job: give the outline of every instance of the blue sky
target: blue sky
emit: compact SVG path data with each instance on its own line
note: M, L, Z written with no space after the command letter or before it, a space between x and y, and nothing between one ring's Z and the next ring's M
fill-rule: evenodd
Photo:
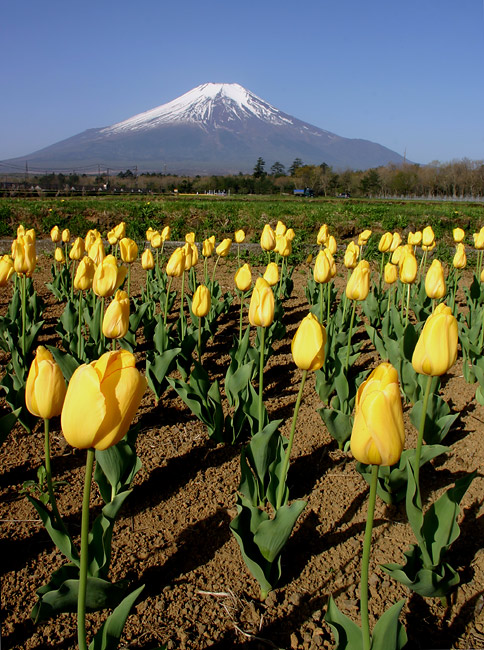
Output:
M2 62L0 114L0 160L29 153L90 128L106 126L174 99L197 85L207 82L238 82L284 112L342 136L368 139L386 146L416 162L447 161L458 158L484 159L484 0L366 0L303 0L299 3L282 0L219 1L107 0L77 2L25 0L3 4L0 22L0 58Z

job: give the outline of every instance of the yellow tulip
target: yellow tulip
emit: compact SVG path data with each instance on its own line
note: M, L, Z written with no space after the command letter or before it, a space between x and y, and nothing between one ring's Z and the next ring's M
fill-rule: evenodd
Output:
M327 224L323 224L320 228L317 235L317 245L322 246L326 244L329 234L329 230Z
M455 243L460 243L464 240L465 236L465 232L462 228L458 227L453 229L453 238Z
M393 237L392 233L388 232L387 232L381 236L380 241L378 246L378 250L383 253L389 251L392 244L393 238Z
M367 243L372 233L372 231L368 229L365 229L361 234L360 232L359 238L361 238L361 241L365 244Z
M454 268L459 269L463 269L466 267L467 261L466 255L465 248L464 244L458 242L453 260L453 264Z
M186 242L182 248L183 248L184 255L185 257L184 268L185 271L189 271L190 269L193 265L193 254L192 245L188 242Z
M128 294L124 291L118 290L105 312L102 327L103 333L106 338L115 339L122 338L127 334L129 327L130 305Z
M99 266L105 258L105 251L103 242L101 238L96 238L90 245L89 249L86 248L88 251L88 255L93 261L96 266Z
M70 241L70 237L71 237L69 229L68 230L67 228L62 231L61 238L63 243L67 243Z
M279 280L279 270L277 264L274 262L270 262L267 266L265 271L263 277L271 287L276 285Z
M151 240L150 243L152 247L152 248L156 249L161 247L163 243L162 237L159 231L154 231L151 236Z
M70 260L75 260L77 261L81 259L84 254L85 250L85 243L83 238L77 237L73 244L69 253Z
M148 242L152 242L151 241L152 236L155 231L151 226L146 230L146 239Z
M215 246L215 236L213 236L203 241L202 248L202 255L207 258L212 256Z
M331 273L330 262L328 257L322 248L318 253L315 262L313 273L314 281L320 283L328 283L331 279Z
M9 255L5 255L0 258L0 287L5 286L10 278L14 272L14 263L12 259Z
M397 372L391 364L383 363L374 369L368 378L362 383L357 392L355 407L354 422L351 435L350 448L355 459L365 464L390 466L397 463L402 453L405 440L405 435L402 406Z
M311 312L301 322L291 343L291 351L295 363L301 370L318 370L323 366L325 358L325 349L327 336L326 330Z
M328 240L327 238L326 248L330 251L332 255L335 255L337 251L337 243L335 238L333 235L329 235Z
M431 226L428 226L423 229L422 236L422 246L426 246L427 247L432 246L435 240L435 236L433 230Z
M95 229L90 229L87 233L85 239L85 249L89 254L91 247L95 241L101 239L101 236L99 232Z
M413 232L409 232L407 239L408 244L412 246L420 246L422 242L422 231L418 231L414 233Z
M346 286L346 295L348 299L360 301L365 300L369 293L370 281L370 266L367 260L361 260L358 264L351 275Z
M429 245L424 245L422 242L422 250L426 251L430 251L437 246L435 240Z
M125 222L122 222L115 226L113 230L116 238L119 241L125 237L126 235L126 226Z
M146 379L136 369L134 355L125 350L107 352L97 360L88 365L84 364L77 368L70 380L61 416L62 431L67 442L76 448L94 448L102 451L118 443L126 434L140 404L147 385Z
M344 266L349 269L353 269L357 266L358 262L358 255L360 254L355 251L354 247L347 246L345 253L344 260Z
M36 416L44 419L48 419L60 415L63 405L66 393L66 384L61 369L54 360L52 355L44 346L39 346L29 371L25 388L25 395L26 405L29 412Z
M25 235L26 231L25 232L25 228L21 223L17 228L17 238Z
M390 252L393 252L392 253L400 246L402 242L402 238L398 232L394 232L392 236L392 242L390 248Z
M195 243L191 243L193 244L190 244L191 252L191 267L195 266L198 262L199 258L199 253L197 245Z
M244 242L245 238L245 234L244 230L240 229L234 232L234 239L237 244L240 244Z
M216 248L216 252L218 256L223 257L227 256L229 252L231 247L232 241L230 238L225 238Z
M138 253L138 247L135 241L127 237L123 237L119 242L120 254L123 262L130 264L136 260Z
M35 241L27 234L18 238L14 242L14 269L17 274L29 277L33 274L36 266L36 252Z
M165 226L162 230L160 235L163 243L169 240L171 234L171 230L170 226Z
M444 272L441 262L437 259L434 259L426 274L425 283L425 290L428 297L432 299L440 299L444 297L446 293L446 286Z
M335 277L337 272L336 265L333 255L330 250L330 249L326 247L323 251L327 258L329 262L330 269L331 279Z
M285 224L281 221L279 220L276 225L275 233L275 237L285 235L287 228Z
M74 289L81 291L87 290L92 287L94 275L96 270L96 266L93 260L88 256L84 256L79 263L74 279Z
M209 313L211 306L211 296L210 291L207 286L203 285L199 285L196 290L193 296L192 303L192 311L195 316L199 317L205 317Z
M249 307L249 321L251 325L256 326L267 327L272 324L274 317L274 296L271 288L267 281L263 278L259 277L257 280L253 290Z
M149 270L153 269L155 265L152 251L148 248L146 248L143 252L141 259L141 263L143 270Z
M276 244L275 251L283 257L288 257L292 251L292 246L291 242L287 239L286 235L276 235Z
M246 263L237 270L234 277L234 281L236 286L238 290L243 292L247 291L250 287L252 283L252 274L250 264Z
M432 314L428 317L415 347L412 359L412 366L417 373L433 376L439 376L445 374L455 362L457 357L458 335L458 324L449 307L444 303L440 303Z
M276 244L275 235L273 230L269 224L265 224L261 237L260 242L261 248L265 251L270 251L274 250Z
M401 282L405 284L413 284L417 278L418 270L418 263L414 253L404 252L399 261L400 277Z
M115 232L113 228L112 230L108 231L107 236L108 242L111 246L115 246L117 244L118 240Z
M193 244L195 241L195 234L194 232L190 232L185 235L185 242L188 243Z
M384 272L384 280L386 284L391 284L395 283L398 277L398 267L390 262L385 265Z
M62 264L65 263L65 257L63 249L60 247L56 247L54 253L54 257L55 261Z
M183 247L179 247L174 250L167 263L166 270L167 275L171 277L181 277L185 269L185 252Z
M127 273L127 267L123 266L118 267L117 262L114 256L108 254L97 267L94 273L92 287L95 294L101 297L111 297L121 285L126 277Z
M474 245L477 250L483 250L484 248L484 227L482 228L481 228L480 232L473 235L474 239Z
M285 235L288 241L291 242L294 240L295 234L293 228L289 228L286 232Z
M51 241L55 243L59 243L61 240L61 232L58 226L56 225L51 229L50 233Z

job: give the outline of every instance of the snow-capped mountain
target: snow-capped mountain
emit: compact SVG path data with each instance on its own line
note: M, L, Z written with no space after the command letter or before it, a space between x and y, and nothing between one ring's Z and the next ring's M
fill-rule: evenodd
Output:
M236 83L205 83L167 103L107 127L91 129L26 156L6 161L14 166L24 166L27 161L30 170L85 170L100 165L117 171L137 167L138 171L163 171L181 174L215 174L251 172L259 155L264 159L268 169L276 160L288 167L295 158L301 158L305 164L320 164L324 162L338 169L364 169L393 162L398 164L404 160L400 155L378 144L365 140L345 138L297 119L283 112Z

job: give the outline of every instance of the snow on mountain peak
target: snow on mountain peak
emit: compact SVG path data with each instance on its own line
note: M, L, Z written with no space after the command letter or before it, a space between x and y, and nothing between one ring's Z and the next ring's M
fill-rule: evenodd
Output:
M235 119L243 120L250 118L257 118L275 125L292 124L292 120L278 110L237 83L205 83L191 90L172 101L113 125L102 130L105 135L132 131L147 130L168 124L180 123L188 123L197 124L203 127L211 123L214 126L223 126Z

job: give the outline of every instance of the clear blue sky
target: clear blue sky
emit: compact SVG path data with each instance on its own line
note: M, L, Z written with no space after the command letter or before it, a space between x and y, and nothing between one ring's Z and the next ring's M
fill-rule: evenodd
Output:
M447 161L457 158L484 159L484 25L483 0L306 0L299 2L280 0L205 0L137 0L85 0L81 2L27 0L3 3L0 18L1 99L0 104L0 160L29 153L90 128L110 125L173 99L203 82L237 82L285 112L342 136L368 139L386 146L416 162Z

